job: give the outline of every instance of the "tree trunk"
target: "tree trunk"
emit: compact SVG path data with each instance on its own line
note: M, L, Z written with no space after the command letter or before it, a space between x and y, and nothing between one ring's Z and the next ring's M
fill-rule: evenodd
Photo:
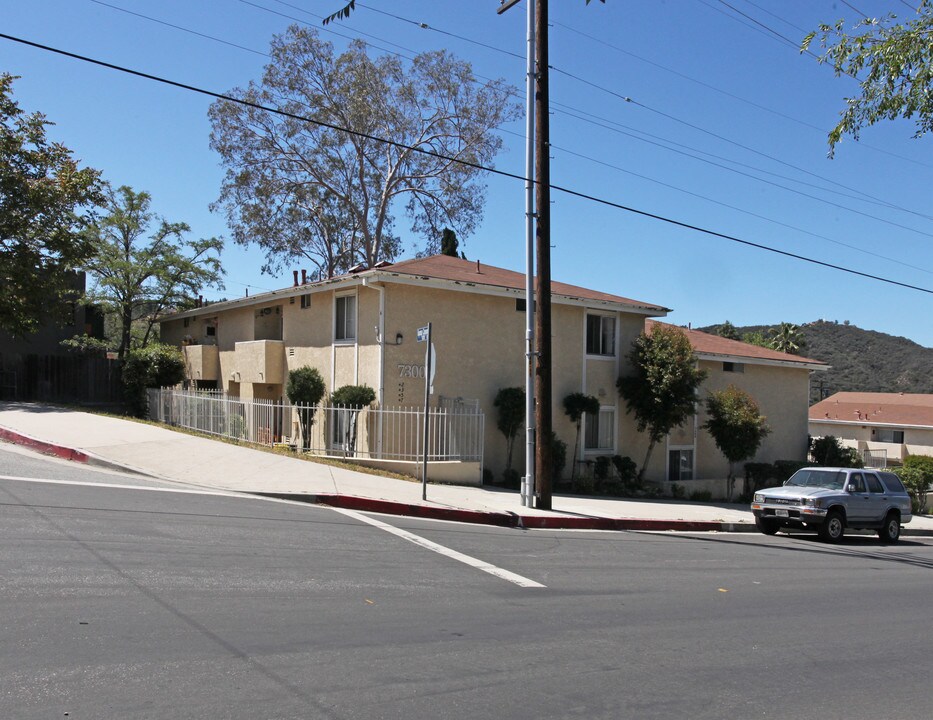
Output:
M649 444L643 464L638 474L638 480L640 485L644 479L644 474L648 464L651 455L656 444L656 441L652 439Z

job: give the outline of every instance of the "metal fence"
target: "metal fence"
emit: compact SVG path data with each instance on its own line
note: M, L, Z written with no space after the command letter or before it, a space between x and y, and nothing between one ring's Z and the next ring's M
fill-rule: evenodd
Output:
M411 407L361 408L326 405L316 406L292 404L287 401L254 399L244 400L215 391L184 391L171 389L149 390L149 416L153 420L210 434L262 445L288 444L299 450L322 456L349 458L356 457L388 460L419 461L423 456L424 409ZM476 407L445 403L444 407L430 408L428 412L428 461L443 461L483 462L484 414Z
M863 460L865 467L883 469L887 468L887 449L865 449L863 452Z

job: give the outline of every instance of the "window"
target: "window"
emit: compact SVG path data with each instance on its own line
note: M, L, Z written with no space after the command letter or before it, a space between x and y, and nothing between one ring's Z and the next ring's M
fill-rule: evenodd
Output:
M208 337L216 337L216 327L213 325L205 325L205 335Z
M744 373L744 363L727 362L723 362L723 372Z
M615 409L609 408L600 410L598 414L587 413L585 417L585 427L584 450L613 450Z
M610 316L591 314L586 314L586 354L590 355L615 356L615 318Z
M878 477L873 474L866 473L865 478L867 482L869 492L872 493L883 494L885 491Z
M305 294L300 296L300 305L301 309L305 309L310 308L311 304L311 294Z
M904 443L904 430L897 430L889 428L877 428L877 440L880 442L884 442L902 444Z
M356 340L356 295L345 295L335 297L335 340L342 341Z
M693 458L694 452L692 448L690 449L673 449L669 451L668 480L674 482L693 479Z
M850 476L848 484L848 488L849 492L862 493L866 492L865 484L861 473L855 473Z

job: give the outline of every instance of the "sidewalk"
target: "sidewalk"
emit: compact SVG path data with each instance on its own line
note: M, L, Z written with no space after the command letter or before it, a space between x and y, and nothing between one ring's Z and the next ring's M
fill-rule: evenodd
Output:
M427 485L427 501L421 500L422 488L419 482L393 479L260 451L145 424L46 405L0 401L0 438L71 460L137 472L163 480L202 487L297 500L365 511L513 527L613 530L755 531L754 518L746 505L614 499L554 495L552 512L523 507L517 491L445 485ZM902 530L904 535L933 535L933 517L916 517Z

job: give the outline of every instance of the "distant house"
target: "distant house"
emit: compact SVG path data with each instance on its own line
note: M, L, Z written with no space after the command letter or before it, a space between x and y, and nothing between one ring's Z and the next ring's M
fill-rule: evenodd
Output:
M440 255L378 266L324 281L300 282L296 271L292 287L176 313L161 320L162 340L184 346L191 386L223 390L243 398L280 399L290 370L307 365L318 368L330 391L347 384L366 384L375 389L378 406L417 406L424 401L424 344L417 341L417 330L431 321L436 352L435 396L468 401L485 412L484 464L498 477L505 467L506 441L496 427L494 399L500 388L525 385L524 274L448 256ZM628 371L627 354L649 318L667 315L666 307L554 281L552 288L553 402L554 430L573 453L576 429L563 412L562 399L573 391L597 397L601 411L584 419L578 457L569 459L564 473L569 477L573 460L586 466L598 456L627 455L640 464L648 444L616 392L616 378ZM718 389L733 383L755 395L774 430L759 452L759 460L805 459L810 371L827 367L819 362L693 331L686 331L710 377L704 389ZM728 464L702 430L702 412L654 453L645 477L659 483L725 478ZM523 452L515 452L512 463L522 472Z
M912 454L933 456L933 394L878 393L860 392L839 392L812 406L809 411L810 434L815 437L836 436L846 446L856 448L862 456L899 463Z

